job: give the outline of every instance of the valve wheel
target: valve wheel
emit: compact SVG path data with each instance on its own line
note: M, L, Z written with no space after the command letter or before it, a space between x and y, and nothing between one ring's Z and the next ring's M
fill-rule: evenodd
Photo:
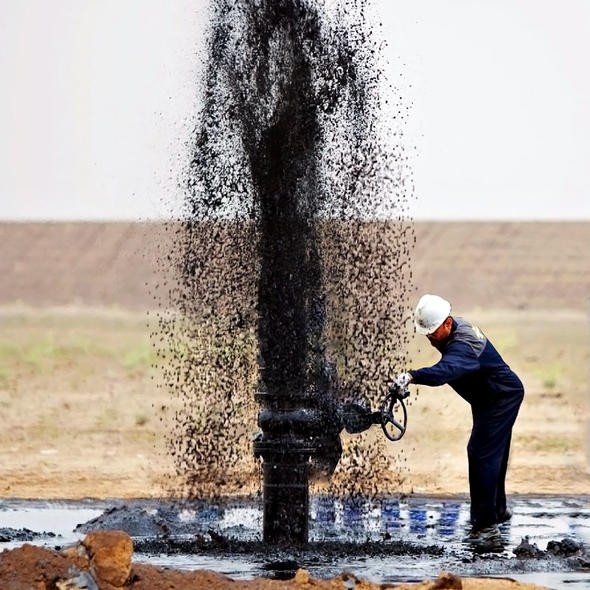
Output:
M407 412L406 407L402 399L394 393L390 393L385 398L380 408L381 414L381 426L386 438L394 442L399 440L404 436L407 425Z

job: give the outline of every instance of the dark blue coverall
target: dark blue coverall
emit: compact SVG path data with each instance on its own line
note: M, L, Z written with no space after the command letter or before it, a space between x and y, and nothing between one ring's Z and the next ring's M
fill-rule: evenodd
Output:
M512 431L524 394L523 383L504 361L492 344L478 328L461 318L454 318L450 335L443 343L436 346L442 356L439 362L430 367L409 371L415 384L434 386L448 384L472 406L473 426L467 448L471 505L471 524L477 528L483 528L500 521L506 511L505 481Z

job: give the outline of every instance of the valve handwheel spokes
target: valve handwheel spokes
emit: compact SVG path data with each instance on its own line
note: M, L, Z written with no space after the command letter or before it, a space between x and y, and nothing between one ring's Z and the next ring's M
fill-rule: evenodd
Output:
M397 441L401 439L405 433L407 425L407 410L402 397L396 392L390 392L385 398L380 408L381 414L381 423L382 429L386 437L391 441Z

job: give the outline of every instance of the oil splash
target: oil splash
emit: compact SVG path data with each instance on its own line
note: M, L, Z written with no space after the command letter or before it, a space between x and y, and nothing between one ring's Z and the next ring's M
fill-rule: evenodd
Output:
M384 384L405 361L410 332L408 299L413 290L410 265L414 234L407 203L413 196L412 172L403 146L401 122L383 118L384 86L379 50L365 2L351 1L338 4L300 0L219 1L212 3L200 112L196 114L191 159L184 176L185 204L183 217L168 227L174 245L162 260L172 274L172 287L165 293L155 335L165 386L172 398L165 409L170 425L168 445L181 485L174 493L190 498L250 491L258 487L259 466L252 453L252 436L256 429L255 391L313 392L337 403L354 397L376 406L384 394ZM395 488L398 475L380 440L370 434L344 440L344 455L328 485L332 493L370 493Z

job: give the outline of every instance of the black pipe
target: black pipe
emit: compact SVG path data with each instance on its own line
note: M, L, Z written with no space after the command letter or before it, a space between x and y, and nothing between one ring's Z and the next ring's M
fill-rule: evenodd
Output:
M257 392L256 399L263 406L258 417L258 423L263 432L254 443L254 454L262 458L263 480L263 539L265 543L276 545L304 545L308 542L309 500L309 483L317 471L332 473L339 459L341 452L338 428L332 416L327 415L325 407L317 403L322 399L317 396L279 396Z

